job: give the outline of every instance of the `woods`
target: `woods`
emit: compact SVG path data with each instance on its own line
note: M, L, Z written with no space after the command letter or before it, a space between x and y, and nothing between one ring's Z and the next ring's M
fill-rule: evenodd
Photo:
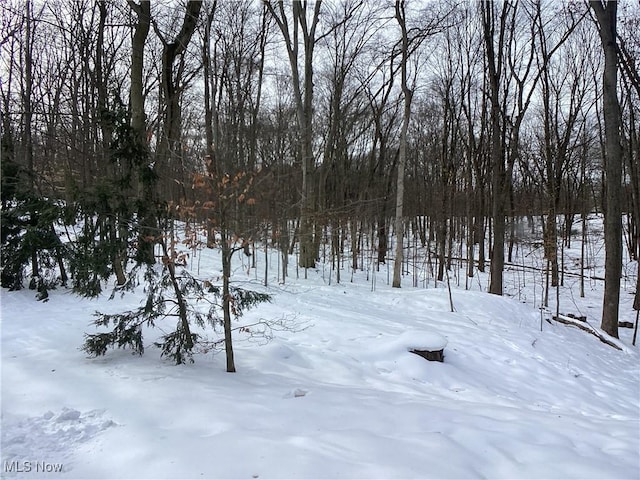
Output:
M393 2L374 6L359 0L222 2L189 0L171 6L158 2L8 0L2 10L0 88L2 107L2 287L13 289L31 286L43 300L50 285L69 283L80 295L97 296L112 275L119 289L130 288L137 267L165 263L170 281L176 261L171 225L178 220L206 233L207 246L220 249L225 260L260 245L282 251L282 281L294 273L286 258L295 253L299 276L318 265L322 242L330 242L330 261L339 283L341 268L363 269L363 251L368 244L377 268L393 264L393 287L411 278L406 265L413 244L427 248L439 282L445 280L454 258L466 262L467 282L489 262L491 294L504 294L503 274L521 229L542 227L549 288L563 282L563 250L571 245L574 223L593 212L605 212L606 263L603 330L616 338L623 250L633 259L640 257L640 109L638 3L595 0L585 4L531 0L494 2ZM230 285L225 282L221 295L225 328L230 342ZM228 283L231 273L226 267L221 277Z

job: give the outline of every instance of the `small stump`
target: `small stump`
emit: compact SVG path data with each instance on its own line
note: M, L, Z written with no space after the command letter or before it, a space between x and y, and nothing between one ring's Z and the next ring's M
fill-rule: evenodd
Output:
M448 342L446 338L438 333L434 332L414 331L406 331L400 336L399 341L406 350L422 357L429 361L434 361L443 362L444 358L444 349Z
M424 358L429 361L434 361L443 362L444 358L444 349L434 351L414 349L411 349L410 352L420 356Z

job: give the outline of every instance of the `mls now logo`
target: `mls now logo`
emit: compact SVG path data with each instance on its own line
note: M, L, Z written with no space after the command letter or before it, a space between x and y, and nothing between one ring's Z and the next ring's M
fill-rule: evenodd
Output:
M5 461L3 467L4 474L5 473L57 473L62 472L63 468L63 464L59 463L51 463L39 461L34 462L28 461L13 461L9 462Z

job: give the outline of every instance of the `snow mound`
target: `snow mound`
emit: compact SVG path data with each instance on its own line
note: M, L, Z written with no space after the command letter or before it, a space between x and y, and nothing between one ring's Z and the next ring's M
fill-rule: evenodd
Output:
M28 417L20 419L4 418L2 425L2 464L17 462L22 465L24 462L61 461L70 457L79 445L86 442L105 430L117 424L105 416L105 410L94 410L83 412L70 408L64 407L59 413L48 411L39 416ZM65 470L70 469L65 465Z
M398 351L418 350L431 351L436 351L444 349L448 342L446 338L439 333L435 332L412 330L408 330L403 333L394 341L392 343L391 347Z

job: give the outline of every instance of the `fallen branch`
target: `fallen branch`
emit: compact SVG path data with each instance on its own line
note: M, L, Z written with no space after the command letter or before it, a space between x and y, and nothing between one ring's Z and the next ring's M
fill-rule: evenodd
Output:
M538 267L531 265L527 265L519 264L508 262L504 262L505 271L516 270L525 270L537 272L546 272L547 269L544 267ZM578 273L565 270L559 270L558 274L563 274L566 276L576 277L578 278L582 275ZM604 281L604 277L597 276L593 275L586 275L585 273L584 278L587 279L599 281ZM450 256L449 258L453 261L459 261L468 263L468 259L465 257ZM477 264L477 261L474 262Z
M592 334L598 338L604 343L608 345L613 347L618 350L622 350L622 348L607 338L602 334L589 325L581 322L579 320L575 319L562 315L557 316L553 315L552 319L557 322L571 326L573 326Z

